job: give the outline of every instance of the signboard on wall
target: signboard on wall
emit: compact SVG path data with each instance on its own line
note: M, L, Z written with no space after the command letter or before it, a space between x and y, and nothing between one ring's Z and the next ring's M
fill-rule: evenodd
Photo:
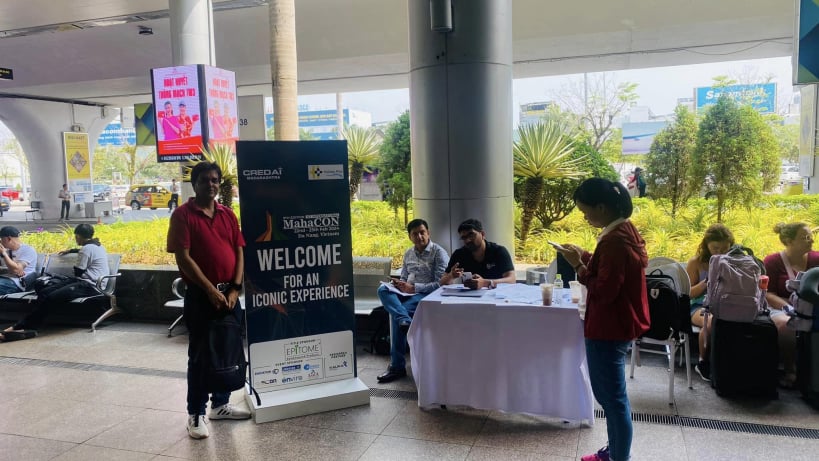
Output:
M156 147L156 139L155 116L152 103L138 103L134 105L134 118L136 137L136 144L139 146L147 146Z
M258 140L262 141L266 139L264 111L264 97L261 95L254 95L250 96L239 96L238 101L238 108L237 112L238 116L239 138L242 140Z
M721 95L726 95L735 101L740 104L749 104L761 113L774 113L776 110L776 83L765 83L763 84L729 85L722 87L699 87L695 89L695 104L696 112L700 113L708 107L715 104Z
M819 5L813 0L798 0L797 4L798 12L798 18L795 32L796 36L794 40L793 84L806 84L819 82Z
M67 182L69 190L75 203L83 203L87 201L92 201L92 171L91 158L89 152L89 139L87 133L75 132L63 132L64 150L64 154Z

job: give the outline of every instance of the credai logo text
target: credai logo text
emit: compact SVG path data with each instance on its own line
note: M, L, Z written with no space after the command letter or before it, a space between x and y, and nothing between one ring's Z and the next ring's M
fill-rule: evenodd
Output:
M321 347L320 343L315 343L313 344L293 344L285 346L285 358L289 360L302 357L309 357L319 355L321 355Z
M277 168L269 169L254 169L242 170L243 177L247 180L258 180L281 179L282 174L283 170L282 166Z
M330 165L308 165L308 180L334 180L345 179L344 172L344 165L340 164L334 164Z

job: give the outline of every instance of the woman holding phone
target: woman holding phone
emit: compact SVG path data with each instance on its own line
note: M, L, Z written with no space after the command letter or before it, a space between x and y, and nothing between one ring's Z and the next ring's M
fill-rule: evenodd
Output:
M605 411L607 420L608 445L597 452L581 457L581 461L625 461L629 459L633 433L630 404L626 390L625 373L625 360L628 348L632 341L648 330L650 323L644 271L648 262L644 240L629 219L633 210L631 198L624 185L600 178L591 178L584 181L574 192L573 199L590 225L602 229L593 254L575 245L563 244L563 250L556 248L574 268L580 282L588 287L588 292L584 331L589 376L594 395Z

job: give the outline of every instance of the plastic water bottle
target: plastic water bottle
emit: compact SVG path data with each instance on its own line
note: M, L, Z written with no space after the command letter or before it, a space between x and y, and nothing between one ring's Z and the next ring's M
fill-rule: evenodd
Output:
M553 305L560 305L562 301L562 294L564 286L561 274L557 273L555 276L553 286L554 284L553 293Z

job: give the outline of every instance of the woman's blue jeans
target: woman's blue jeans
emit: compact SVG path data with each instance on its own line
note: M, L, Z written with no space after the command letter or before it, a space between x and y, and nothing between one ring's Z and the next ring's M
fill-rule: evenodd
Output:
M605 412L607 423L608 443L611 461L625 461L629 460L633 433L630 404L626 390L625 373L625 358L631 341L610 341L585 339L587 361L591 385L595 397Z

